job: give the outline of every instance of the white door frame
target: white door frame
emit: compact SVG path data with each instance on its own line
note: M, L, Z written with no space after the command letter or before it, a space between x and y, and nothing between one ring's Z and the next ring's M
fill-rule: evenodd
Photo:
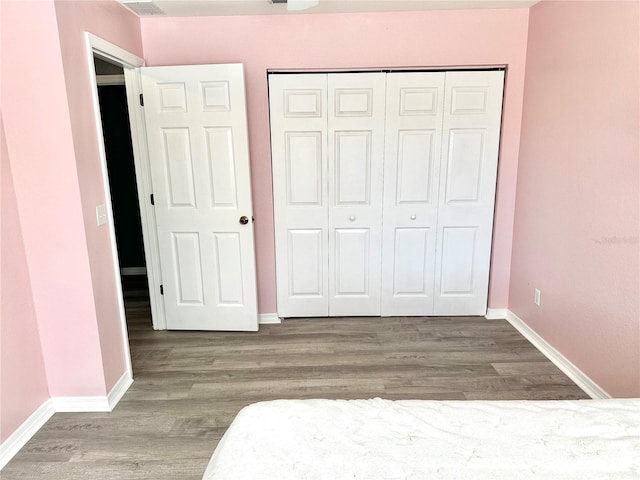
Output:
M102 171L102 177L105 194L105 204L107 208L108 224L115 276L114 280L116 287L124 348L128 370L132 372L128 335L114 225L103 132L98 97L97 78L95 74L94 54L123 67L130 124L136 181L142 228L143 240L153 329L164 330L166 326L163 301L159 289L161 282L161 275L155 218L150 199L152 189L143 110L139 103L141 88L139 68L146 64L143 59L89 32L85 32L86 51L92 90L95 126L97 134Z

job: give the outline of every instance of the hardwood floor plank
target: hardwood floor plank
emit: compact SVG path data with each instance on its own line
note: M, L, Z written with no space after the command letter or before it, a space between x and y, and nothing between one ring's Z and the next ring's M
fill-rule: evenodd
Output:
M505 321L487 320L481 317L422 318L408 317L374 318L313 318L285 320L281 325L263 325L257 333L223 332L169 332L152 330L145 279L128 276L125 280L125 298L135 382L112 413L55 414L2 472L2 480L148 479L199 480L216 445L239 410L250 403L281 398L365 398L455 400L492 399L575 399L588 397Z
M563 373L554 365L548 361L539 361L537 362L495 362L491 363L492 367L501 375L517 375L546 374L557 375Z

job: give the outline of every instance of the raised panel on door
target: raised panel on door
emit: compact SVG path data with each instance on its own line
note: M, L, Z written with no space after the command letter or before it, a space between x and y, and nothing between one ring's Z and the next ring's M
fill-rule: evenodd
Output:
M484 146L485 138L488 132L486 127L480 128L451 128L448 132L448 154L446 158L446 174L444 186L443 204L449 206L457 205L459 206L474 205L481 201L482 176L488 174L482 170L489 167L485 161L486 152Z
M384 214L382 268L382 316L419 315L431 315L433 311L433 293L435 273L436 237L445 74L441 72L412 73L391 73L387 75L384 176Z
M214 270L217 274L214 278L215 288L215 301L218 306L227 305L242 305L244 302L244 291L242 279L242 269L241 240L239 234L234 232L230 233L216 232L213 235L214 259Z
M205 128L206 148L207 158L209 165L209 175L211 196L210 200L212 208L237 208L238 201L237 186L235 175L232 128L228 127L211 127Z
M380 315L382 223L383 160L384 154L385 73L361 73L357 74L328 74L328 159L329 199L328 211L329 231L329 316L371 316Z
M252 223L239 224L240 216L251 218L252 212L243 69L241 64L173 67L148 67L141 70L146 126L155 203L155 210L167 325L168 329L207 330L258 330L253 230Z
M431 228L413 227L409 228L398 227L393 230L394 242L392 249L394 254L393 269L391 274L393 298L413 298L418 297L427 298L431 296L433 272L433 239L435 235Z
M462 226L443 226L441 233L441 242L439 250L442 261L440 262L441 268L439 272L439 295L474 295L474 266L477 255L481 253L477 249L479 226L472 226L468 225Z
M334 178L335 206L345 207L359 205L370 206L371 185L372 139L371 131L336 131L334 138L334 151L333 162L335 174Z
M200 238L198 232L172 232L173 248L173 272L175 275L173 282L176 286L175 292L177 295L177 303L181 305L201 305L204 303L203 290L203 282L201 265Z
M322 155L324 148L322 144L323 138L322 132L285 132L284 140L285 144L286 196L286 206L321 206L323 202L323 176L324 178Z
M271 74L269 78L269 90L276 252L277 302L278 316L285 317L327 316L329 312L328 301L328 212L327 145L327 74Z
M169 195L168 204L170 208L183 207L188 207L195 208L195 190L193 157L191 153L189 128L162 128L162 149L165 165L166 185Z
M335 267L335 297L356 296L368 297L370 293L370 276L369 271L370 263L369 259L370 253L370 232L367 228L335 229L335 250L332 255Z
M474 72L446 72L446 85L438 215L436 269L434 315L482 315L486 314L497 167L504 73L500 71L478 71Z
M288 231L288 256L291 260L288 264L288 279L290 296L304 301L326 297L325 286L325 269L324 265L327 260L323 247L325 242L323 229L306 228L308 229L292 229Z

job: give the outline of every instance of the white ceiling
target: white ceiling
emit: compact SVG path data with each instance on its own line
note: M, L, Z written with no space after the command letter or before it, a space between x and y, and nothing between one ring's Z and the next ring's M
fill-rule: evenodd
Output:
M287 4L272 4L270 0L154 0L151 5L150 0L137 0L137 4L145 11L154 5L161 9L165 16L199 16L244 15L294 14L369 12L413 11L434 10L520 8L528 8L540 0L319 0L319 5L300 11L287 11ZM138 15L148 17L149 13L140 13L140 9L131 4L133 11L138 10ZM119 0L126 4L133 0Z

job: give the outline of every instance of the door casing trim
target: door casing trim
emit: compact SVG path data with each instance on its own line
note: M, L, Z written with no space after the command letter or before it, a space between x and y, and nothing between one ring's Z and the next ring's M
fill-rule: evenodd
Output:
M120 320L128 371L132 374L131 360L118 257L109 184L103 133L98 99L97 78L95 74L94 55L121 66L124 71L124 78L130 123L135 172L141 220L153 328L157 330L167 329L163 303L159 288L162 281L160 266L155 217L150 200L152 189L143 109L139 104L139 97L141 93L140 67L145 66L145 60L89 32L85 32L86 53L92 89L95 127L97 133L102 172L102 178L105 194L111 250L113 259Z

